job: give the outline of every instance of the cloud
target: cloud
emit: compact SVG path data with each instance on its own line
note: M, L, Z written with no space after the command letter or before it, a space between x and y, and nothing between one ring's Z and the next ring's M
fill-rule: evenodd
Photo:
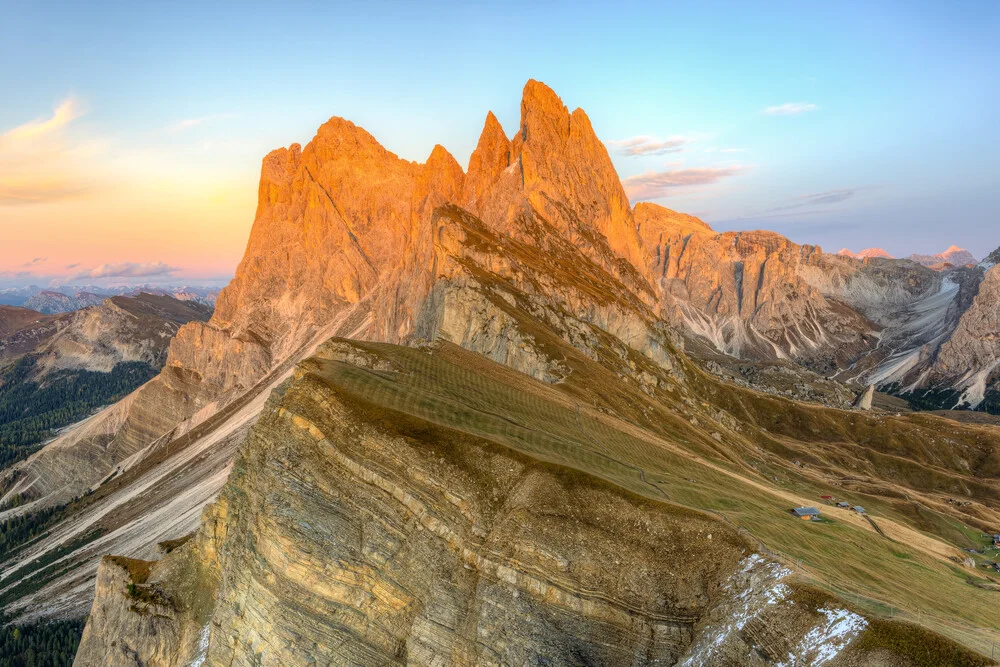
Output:
M29 268L36 265L41 264L47 261L48 257L36 257L22 265L20 265L24 268Z
M695 137L675 135L663 140L650 136L642 135L623 140L619 140L608 142L621 153L630 156L639 156L660 155L685 151L685 146L695 141Z
M0 205L21 205L51 202L78 197L88 192L92 188L88 184L58 177L40 177L35 179L10 180L0 178Z
M95 173L93 162L95 142L91 139L81 142L70 142L65 131L72 122L84 114L77 98L68 97L59 104L48 118L37 119L18 126L0 135L0 206L13 206L46 203L78 197L89 192L94 186Z
M763 110L763 113L769 115L794 115L814 111L819 109L818 105L812 103L800 102L794 102L768 107Z
M200 117L181 120L169 126L167 129L172 132L181 132L206 123L223 119L236 118L236 113L226 113L212 114Z
M114 278L125 277L142 277L165 276L172 274L180 270L179 268L170 266L161 262L123 262L117 263L102 264L92 269L85 269L77 272L70 276L69 280Z
M735 165L724 167L708 167L668 170L661 172L653 171L623 179L623 185L631 200L638 200L655 199L665 197L672 188L714 184L723 179L734 176L746 170L747 166Z
M70 270L76 268L80 266L80 263L74 263L72 264L66 265L65 269Z
M69 97L64 100L54 109L51 117L46 119L36 119L16 127L3 134L0 138L9 141L21 141L34 139L55 133L83 114L79 101L73 97Z
M803 208L832 205L841 203L851 198L859 192L868 189L867 187L858 187L832 190L813 194L803 195L794 198L792 203L772 209L772 211L782 211Z

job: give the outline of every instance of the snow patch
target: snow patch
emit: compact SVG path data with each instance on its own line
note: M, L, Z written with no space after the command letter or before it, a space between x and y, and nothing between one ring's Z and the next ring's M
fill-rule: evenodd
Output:
M832 609L822 608L817 610L826 617L825 621L814 627L802 638L793 652L789 654L787 661L777 663L778 667L792 667L800 665L819 667L831 661L868 626L867 621L859 615L844 609Z
M198 651L195 657L190 663L189 667L201 667L206 660L209 646L210 634L210 624L206 624L202 630L199 637Z
M739 570L731 576L723 589L734 595L732 612L725 621L717 625L706 628L697 644L691 647L685 660L678 664L684 667L712 664L713 658L730 637L741 632L747 623L761 614L769 607L784 602L792 591L782 580L791 575L792 571L755 553L744 559Z

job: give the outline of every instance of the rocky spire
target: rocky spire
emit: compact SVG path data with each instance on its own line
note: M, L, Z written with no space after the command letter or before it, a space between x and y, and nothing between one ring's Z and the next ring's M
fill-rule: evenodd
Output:
M586 114L580 109L570 112L555 92L541 82L529 80L523 90L520 128L509 143L494 116L489 114L477 149L471 158L464 196L466 204L492 228L515 237L526 232L517 226L523 223L522 215L526 209L613 272L619 273L623 268L618 260L625 259L634 269L627 282L648 281L648 271L628 200L605 146L597 137Z

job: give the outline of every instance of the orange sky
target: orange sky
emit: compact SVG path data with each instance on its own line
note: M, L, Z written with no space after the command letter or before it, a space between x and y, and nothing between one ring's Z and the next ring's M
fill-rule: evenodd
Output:
M170 142L193 124L163 128L165 149L136 151L81 128L86 111L82 102L72 97L64 99L49 113L0 132L0 271L7 278L24 271L41 276L70 276L104 264L161 262L177 270L169 274L180 279L230 276L243 253L256 204L257 176L252 161L244 170L218 169L209 161L177 156Z

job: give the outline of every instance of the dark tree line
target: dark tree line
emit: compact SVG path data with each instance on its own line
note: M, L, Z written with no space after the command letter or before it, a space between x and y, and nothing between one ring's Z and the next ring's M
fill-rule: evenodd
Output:
M57 621L21 626L0 626L0 667L70 667L80 642L85 622L81 620Z
M39 443L52 436L55 430L83 418L95 409L120 399L153 377L156 371L147 364L140 362L121 362L108 373L88 371L58 371L46 375L41 383L31 379L36 359L32 355L27 355L0 373L0 470L30 454Z
M0 560L6 559L8 555L18 547L44 532L59 518L66 506L60 505L46 508L33 513L13 517L0 524Z

